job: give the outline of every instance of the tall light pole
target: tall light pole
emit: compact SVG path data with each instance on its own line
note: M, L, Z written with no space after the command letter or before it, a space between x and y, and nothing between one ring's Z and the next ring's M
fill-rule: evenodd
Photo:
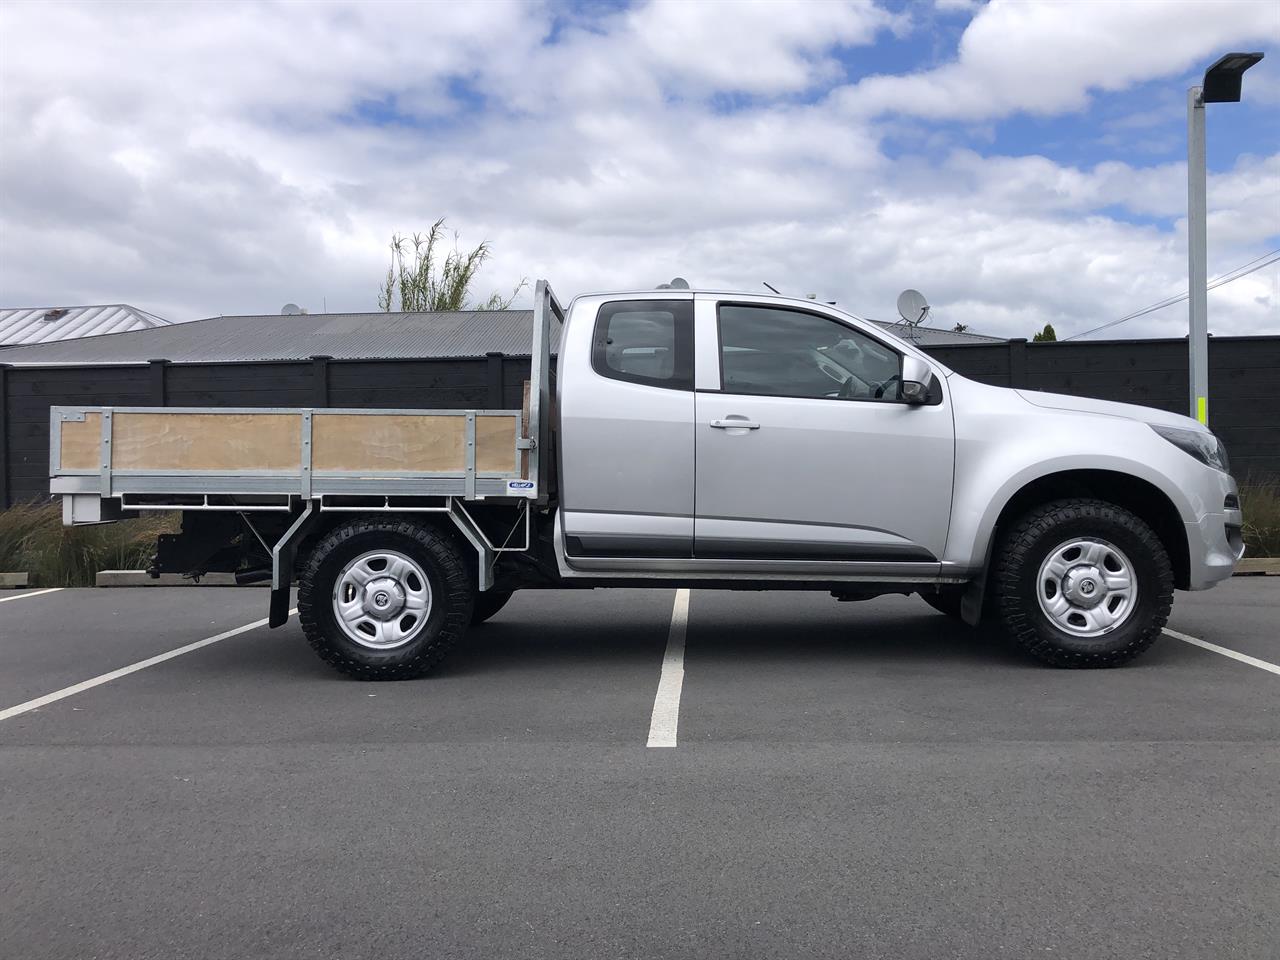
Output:
M1264 57L1261 52L1246 53L1234 52L1222 57L1205 72L1202 86L1190 88L1188 92L1188 211L1190 392L1191 416L1207 425L1208 371L1207 288L1207 171L1204 106L1208 103L1239 102L1241 97L1242 74Z

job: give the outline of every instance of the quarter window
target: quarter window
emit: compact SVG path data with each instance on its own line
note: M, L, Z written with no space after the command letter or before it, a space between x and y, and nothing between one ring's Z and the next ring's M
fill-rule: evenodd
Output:
M692 389L693 322L691 301L642 301L611 302L602 306L597 318L593 343L592 364L596 372L609 378L672 389Z
M835 399L895 401L899 400L901 357L897 352L858 331L827 318L795 310L725 304L718 308L722 389L725 393Z

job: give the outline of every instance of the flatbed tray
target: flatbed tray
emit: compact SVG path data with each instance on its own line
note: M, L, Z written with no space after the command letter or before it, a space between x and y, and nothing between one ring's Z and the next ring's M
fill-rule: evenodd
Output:
M50 409L50 489L53 494L96 494L104 499L126 495L278 495L311 498L329 495L388 496L520 497L535 500L537 484L530 476L529 414L520 410L437 410L226 408L55 406Z

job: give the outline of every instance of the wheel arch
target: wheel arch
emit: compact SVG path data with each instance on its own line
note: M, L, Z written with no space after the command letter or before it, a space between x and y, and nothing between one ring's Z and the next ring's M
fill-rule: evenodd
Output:
M1066 497L1090 497L1106 501L1131 512L1150 526L1167 551L1173 568L1175 585L1179 589L1189 589L1190 557L1184 521L1176 505L1164 490L1148 480L1125 472L1106 469L1069 469L1048 473L1027 481L1007 498L992 523L987 540L986 556L989 564L991 554L1000 537L1017 518L1036 506Z
M452 539L461 550L473 578L478 580L480 562L476 545L466 537L460 528L457 520L449 513L441 511L422 512L418 511L321 511L299 544L293 567L295 571L303 568L310 553L333 529L354 518L381 519L409 523L438 531Z
M354 519L384 520L409 523L441 531L453 539L469 559L474 559L474 549L447 514L443 512L383 511L351 512L325 510L318 513L315 521L299 544L294 569L301 569L312 551L336 528Z

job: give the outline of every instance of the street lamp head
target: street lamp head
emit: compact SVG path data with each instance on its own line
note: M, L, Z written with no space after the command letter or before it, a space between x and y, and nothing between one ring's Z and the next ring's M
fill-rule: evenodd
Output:
M1203 103L1239 102L1241 98L1242 73L1263 59L1264 54L1260 52L1247 53L1233 52L1225 55L1205 71L1201 98Z

